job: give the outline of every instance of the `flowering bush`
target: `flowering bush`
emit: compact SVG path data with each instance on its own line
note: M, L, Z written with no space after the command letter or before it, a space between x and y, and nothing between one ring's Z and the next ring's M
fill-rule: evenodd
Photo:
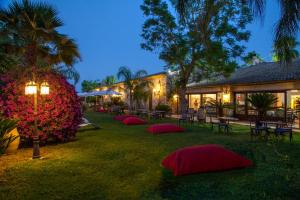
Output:
M42 142L46 142L49 137L51 137L60 141L64 141L75 136L79 124L80 124L82 116L80 100L73 86L67 82L65 78L54 72L44 72L40 71L35 73L36 75L36 82L40 83L44 81L48 81L50 88L50 95L38 95L38 106L37 119L38 133ZM18 130L22 139L29 141L32 139L32 134L34 130L34 112L33 108L34 104L34 100L33 96L25 95L25 84L32 78L31 73L21 72L17 72L9 72L4 75L0 76L0 111L4 116L20 120L18 121Z

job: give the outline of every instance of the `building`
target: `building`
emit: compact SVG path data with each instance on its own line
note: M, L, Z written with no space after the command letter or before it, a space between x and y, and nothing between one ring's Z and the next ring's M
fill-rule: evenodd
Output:
M196 109L200 106L206 104L210 99L220 100L226 103L230 103L234 106L232 110L232 115L241 118L239 119L248 118L256 114L247 100L247 98L250 94L260 92L268 92L274 94L278 99L278 103L274 105L275 109L266 113L270 116L278 118L285 118L287 111L295 108L295 102L297 98L300 98L300 59L295 61L287 67L280 65L280 63L266 62L261 63L248 67L237 69L229 78L222 78L212 81L201 81L203 82L189 84L187 92L188 96L189 107Z
M161 72L159 73L151 74L144 77L141 77L152 82L153 86L151 89L151 93L149 98L145 103L144 101L140 108L151 110L155 109L156 105L160 103L162 104L166 104L167 102L167 73L165 72ZM124 82L119 82L109 87L109 88L105 86L103 87L97 88L97 90L106 90L110 88L117 92L121 93L120 99L129 105L129 92L126 88ZM111 97L107 96L104 96L104 101L109 101ZM137 108L137 105L134 105L135 108Z

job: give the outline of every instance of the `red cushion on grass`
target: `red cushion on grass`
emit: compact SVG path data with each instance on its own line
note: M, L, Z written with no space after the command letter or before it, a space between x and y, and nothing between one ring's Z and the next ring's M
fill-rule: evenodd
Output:
M178 126L173 124L169 124L165 123L166 124L155 124L150 126L147 130L149 132L153 134L169 133L182 132L184 131L184 129Z
M162 162L163 167L173 170L174 176L186 175L196 173L205 172L222 171L237 168L241 168L245 167L252 166L252 161L245 158L221 146L213 144L207 144L209 145L204 145L188 147L180 149L172 153L165 158Z
M118 121L122 121L127 118L130 117L136 117L134 115L130 115L124 114L126 115L118 115L113 118L113 119Z
M98 112L105 113L107 113L109 111L105 109L99 109Z
M137 117L127 117L127 118L123 120L123 123L126 125L140 125L148 123L144 120Z

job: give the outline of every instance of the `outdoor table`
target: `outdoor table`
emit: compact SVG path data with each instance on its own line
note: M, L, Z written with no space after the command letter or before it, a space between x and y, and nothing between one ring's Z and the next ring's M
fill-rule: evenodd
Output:
M274 132L272 133L274 133L276 137L281 136L279 135L289 134L290 142L291 142L293 135L293 127L292 123L289 127L289 124L287 122L277 121L279 122L271 121L262 121L262 122L267 124L268 127L268 123L270 125L274 125L275 127Z
M266 124L268 127L268 125L272 125L276 127L277 128L286 126L288 124L286 122L278 121L277 122L273 121L261 121L261 123Z
M163 117L164 119L165 117L166 112L164 111L155 111L159 116L162 120Z

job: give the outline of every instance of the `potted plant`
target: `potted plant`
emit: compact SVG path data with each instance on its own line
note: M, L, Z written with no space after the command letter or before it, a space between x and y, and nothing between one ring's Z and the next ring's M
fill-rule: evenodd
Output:
M16 126L17 126L17 122L16 120L6 119L0 118L0 154L6 153L7 154L11 154L16 152L18 148L20 141L19 133L18 132Z
M277 103L278 99L277 97L270 93L253 93L255 94L251 94L247 99L247 101L251 103L252 107L257 111L256 125L259 125L266 115L268 110L270 110L274 109L274 104Z

